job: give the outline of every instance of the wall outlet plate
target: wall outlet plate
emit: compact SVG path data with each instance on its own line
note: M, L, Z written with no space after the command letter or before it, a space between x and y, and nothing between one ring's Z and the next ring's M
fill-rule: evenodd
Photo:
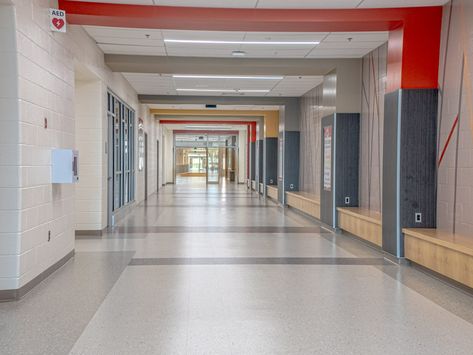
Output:
M345 204L348 205L350 204L350 197L345 197Z
M290 188L291 190L294 189L294 184L290 184Z
M415 222L418 223L422 223L422 213L415 213Z

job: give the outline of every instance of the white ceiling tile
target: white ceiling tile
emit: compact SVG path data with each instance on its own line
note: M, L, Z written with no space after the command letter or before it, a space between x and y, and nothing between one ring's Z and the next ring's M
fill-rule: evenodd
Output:
M351 49L325 49L319 48L312 51L306 58L358 58L363 56L372 50L370 49L355 48Z
M123 54L146 55L157 55L162 56L166 54L163 47L158 47L136 46L119 45L105 44L100 44L98 45L104 53L115 54Z
M388 32L351 32L353 33L347 32L333 32L324 39L322 43L327 42L349 42L348 38L351 38L351 42L357 42L366 41L364 42L374 41L378 42L379 41L384 42L388 40Z
M245 38L246 41L320 41L326 37L330 33L318 32L311 33L301 32L293 32L289 33L285 32L247 32Z
M162 39L162 35L161 30L157 29L146 29L124 28L107 27L97 26L83 26L86 31L93 37L99 36L106 37L128 38L133 39L146 39L148 34L151 40Z
M111 44L134 45L138 45L152 47L152 46L159 47L165 47L162 39L130 38L107 37L103 36L97 36L93 38L99 44Z
M200 95L219 96L223 95L230 96L263 96L267 95L266 93L257 92L253 93L233 93L190 91L183 92L175 90L178 88L191 89L254 90L270 90L269 95L284 96L300 96L319 84L323 78L319 76L304 76L302 77L290 76L285 77L281 80L230 79L194 79L174 78L168 75L124 73L125 77L135 89L140 94L173 95Z
M356 48L369 49L371 50L380 46L385 43L384 41L364 42L360 41L354 42L356 41L353 41L349 42L323 42L317 46L314 50L315 51L319 50L320 49L351 49Z
M162 30L163 37L166 39L189 40L218 40L239 41L243 40L246 32L230 31L200 31L178 30Z
M174 56L197 57L232 57L232 50L222 49L211 49L197 48L193 49L185 48L167 48L167 54L170 56Z
M329 0L331 1L323 0L264 0L259 0L257 7L260 8L308 8L355 8L359 4L360 0Z

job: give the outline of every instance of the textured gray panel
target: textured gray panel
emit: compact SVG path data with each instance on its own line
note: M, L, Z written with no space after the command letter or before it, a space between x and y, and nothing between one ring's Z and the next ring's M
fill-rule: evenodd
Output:
M437 110L438 102L438 89L413 89L400 91L401 102L399 104L399 91L385 95L384 167L383 172L383 250L402 258L404 254L404 241L401 232L402 228L410 227L421 228L436 228L436 222L436 131ZM415 213L422 213L422 220L419 224L415 220ZM399 217L397 210L399 207Z
M359 202L358 190L359 186L359 148L360 126L360 114L356 113L336 113L337 124L336 137L336 202L336 207L351 207L358 206ZM350 201L348 204L344 202L347 196Z
M284 160L285 158L284 171L284 183L285 187L284 191L299 191L299 180L300 158L300 131L285 131L285 146L284 144L285 153Z
M262 140L258 140L257 145L258 143L258 179L259 183L263 183L264 171L264 141Z
M333 184L334 182L332 173L332 184L331 182L332 190L330 191L325 191L324 188L324 148L324 128L329 126L333 127L334 123L334 114L327 116L322 118L321 141L321 163L320 196L320 213L321 221L331 226L333 225ZM331 168L333 173L334 140L332 135L332 166Z
M401 210L400 219L402 227L431 228L436 228L436 181L435 177L436 171L436 145L438 93L438 89L422 90L402 90L401 138L401 168L400 181L401 187L400 192ZM415 223L415 213L422 213L422 223Z
M398 231L397 220L397 186L398 136L398 117L399 91L385 94L384 132L383 143L383 181L382 204L383 208L382 223L383 249L393 255L397 255L397 235Z
M277 185L277 175L278 153L278 138L269 137L271 138L266 138L266 184L269 185Z
M250 145L250 178L251 180L255 180L256 176L256 142L251 142Z

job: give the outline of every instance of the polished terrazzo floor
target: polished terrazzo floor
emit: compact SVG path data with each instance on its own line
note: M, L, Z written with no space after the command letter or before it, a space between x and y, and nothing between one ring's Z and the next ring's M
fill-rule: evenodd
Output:
M0 304L0 354L358 354L473 354L473 296L410 266L394 264L376 250L349 236L333 233L312 220L247 191L245 186L185 184L166 187L147 201L138 205L116 228L101 239L92 237L76 240L76 257L18 302Z

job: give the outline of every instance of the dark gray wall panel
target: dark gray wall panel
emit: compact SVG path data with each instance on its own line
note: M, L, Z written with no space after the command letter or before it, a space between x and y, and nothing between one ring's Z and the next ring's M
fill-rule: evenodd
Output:
M250 178L251 180L255 180L256 176L256 142L251 142L250 145Z
M436 228L436 178L436 146L438 89L429 90L402 90L401 136L401 177L400 181L401 187L400 193L401 209L400 219L402 227L431 228ZM415 223L415 213L422 213L422 223Z
M263 183L264 171L264 141L262 140L258 140L258 181L259 183Z
M278 138L267 137L266 140L266 185L277 185L277 175L278 153Z
M360 126L360 114L356 113L336 113L336 142L336 207L353 207L358 206L359 202L358 190L359 186L359 148ZM351 202L344 203L347 196Z
M333 137L334 114L327 116L322 118L321 141L321 161L320 196L320 213L321 221L331 226L333 225L333 187L334 183L333 174L332 172L331 187L331 191L324 190L324 128L332 125L332 162L331 169L333 173L334 153L334 141Z
M399 92L397 91L385 95L384 131L383 140L383 178L382 209L382 242L384 250L394 255L397 255L398 218L397 213L397 186L398 178L397 174L398 150L398 118Z
M285 152L284 157L284 183L285 191L299 191L299 186L300 152L300 131L285 131L285 141L284 148Z

